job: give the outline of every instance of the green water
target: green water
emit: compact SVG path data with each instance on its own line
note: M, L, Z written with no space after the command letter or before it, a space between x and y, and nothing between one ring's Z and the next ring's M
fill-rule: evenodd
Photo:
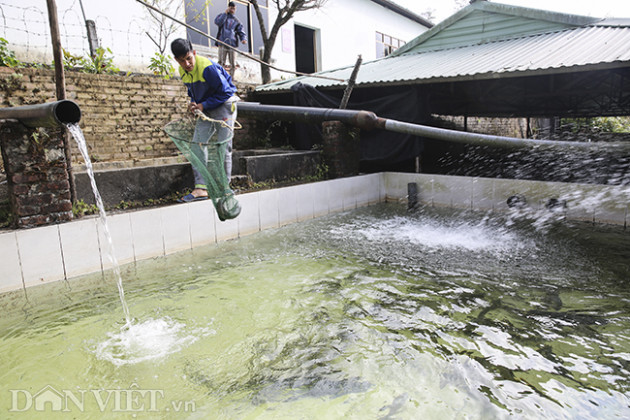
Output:
M27 302L23 292L1 296L0 343L0 418L112 418L269 419L626 418L630 417L630 234L619 227L609 228L562 223L535 230L530 223L489 219L482 215L428 210L410 214L397 205L382 205L291 226L189 252L123 267L124 286L134 326L121 331L125 322L113 277L93 276L29 289Z

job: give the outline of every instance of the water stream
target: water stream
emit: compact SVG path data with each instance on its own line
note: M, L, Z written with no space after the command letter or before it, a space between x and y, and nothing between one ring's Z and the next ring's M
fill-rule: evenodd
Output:
M85 138L79 124L64 124L70 133L71 133L77 144L80 152L85 162L86 168L90 181L96 204L99 210L99 218L107 244L107 254L111 264L116 280L119 295L126 323L124 324L128 327L131 323L131 318L128 306L126 302L125 297L120 267L115 254L113 241L108 225L106 212L102 198L96 184L93 167Z

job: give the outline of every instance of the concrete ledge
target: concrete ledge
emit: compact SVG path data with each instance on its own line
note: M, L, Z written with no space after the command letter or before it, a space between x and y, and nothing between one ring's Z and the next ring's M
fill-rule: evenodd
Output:
M240 173L249 175L253 182L260 182L268 180L282 181L292 179L302 179L308 176L316 176L321 160L320 151L280 151L276 152L269 152L262 154L257 153L249 155L245 152L237 159L238 163L233 173Z
M177 162L182 158L175 158L147 160L135 162L102 162L94 165L96 183L106 206L114 206L123 201L142 201L161 198L193 186L192 166L186 162ZM262 150L253 150L233 151L233 178L239 175L248 175L254 183L270 180L280 181L294 179L303 179L317 175L321 160L319 151L288 151L276 149L266 149ZM74 169L77 197L89 205L95 202L89 179L84 165L78 165Z
M164 197L175 192L190 188L193 184L192 169L190 163L177 163L167 165L112 169L95 171L95 179L101 195L106 206L114 206L123 201L142 201ZM89 204L94 204L95 202L89 178L86 172L75 172L75 178L77 198Z

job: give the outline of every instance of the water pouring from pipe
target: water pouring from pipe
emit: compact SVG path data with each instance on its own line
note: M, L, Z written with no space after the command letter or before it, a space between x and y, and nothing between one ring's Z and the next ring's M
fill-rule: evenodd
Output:
M93 167L90 159L86 141L82 131L77 123L69 123L64 125L72 135L76 142L80 152L85 162L87 171L93 192L96 204L99 210L99 215L101 224L107 243L108 250L107 254L110 260L116 280L123 311L127 327L131 326L131 316L125 299L121 273L119 264L115 255L114 247L112 238L107 221L107 217L106 212L102 198L96 184Z

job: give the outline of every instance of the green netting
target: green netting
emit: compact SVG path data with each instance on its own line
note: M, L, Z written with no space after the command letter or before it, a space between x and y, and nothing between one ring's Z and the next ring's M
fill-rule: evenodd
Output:
M212 200L220 220L233 219L240 214L241 208L232 191L229 187L229 181L225 171L224 162L229 139L218 141L218 129L221 122L210 122L205 126L208 130L203 132L207 138L202 141L194 141L196 123L196 119L183 119L170 122L163 129L182 153L205 180L209 196Z

